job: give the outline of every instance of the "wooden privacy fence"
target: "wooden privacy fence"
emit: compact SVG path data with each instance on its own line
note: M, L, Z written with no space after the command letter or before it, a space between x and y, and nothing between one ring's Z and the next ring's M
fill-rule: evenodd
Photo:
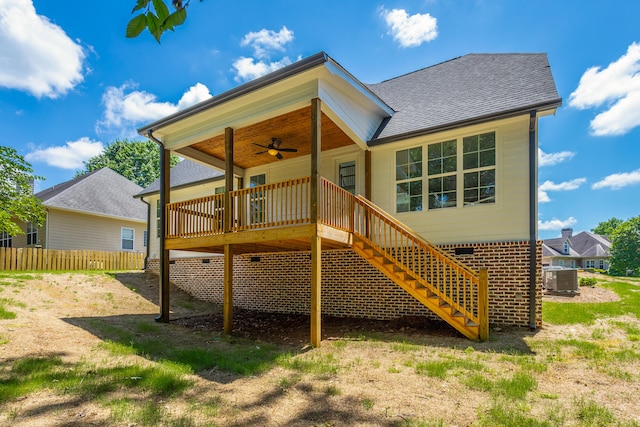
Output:
M72 270L140 270L144 268L145 253L135 252L116 252L89 250L56 250L36 248L0 248L0 271L5 270L19 271L38 270L43 271Z

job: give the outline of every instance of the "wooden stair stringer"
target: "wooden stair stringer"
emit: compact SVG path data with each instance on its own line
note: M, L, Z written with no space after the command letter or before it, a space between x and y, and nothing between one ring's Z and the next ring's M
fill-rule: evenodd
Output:
M476 341L480 340L480 334L479 325L468 322L466 318L450 304L441 297L436 289L427 282L422 282L411 276L408 270L394 258L379 253L372 249L362 237L354 235L352 249L364 259L426 307L469 339Z

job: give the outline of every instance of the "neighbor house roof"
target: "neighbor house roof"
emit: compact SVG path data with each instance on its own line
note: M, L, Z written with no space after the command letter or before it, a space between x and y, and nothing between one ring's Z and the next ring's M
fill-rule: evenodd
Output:
M147 206L139 200L133 198L142 188L128 179L108 168L103 168L96 171L84 174L71 180L46 189L35 194L45 207L76 211L99 215L145 221L147 216Z
M584 231L572 236L543 240L543 257L564 257L575 258L598 257L608 257L611 243L606 237L586 231ZM569 241L570 249L569 254L564 254L562 250L565 241Z
M206 183L224 179L224 172L200 164L186 159L179 163L170 170L170 186L172 190L180 187ZM157 193L159 193L160 187L160 180L158 179L152 183L142 191L136 194L136 197L142 197Z
M371 143L382 143L416 134L432 132L499 117L525 113L532 110L546 110L556 108L562 104L557 92L546 54L541 53L525 54L470 54L400 76L368 87L392 108L395 112Z

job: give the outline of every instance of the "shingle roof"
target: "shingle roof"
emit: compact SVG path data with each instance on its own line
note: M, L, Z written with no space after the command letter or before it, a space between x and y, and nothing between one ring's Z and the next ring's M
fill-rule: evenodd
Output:
M609 256L610 242L606 237L592 233L587 231L583 231L573 236L550 239L543 240L543 256L588 257L605 257ZM567 239L570 244L570 253L566 254L562 253L562 246Z
M376 84L367 86L394 110L394 114L371 143L380 143L396 139L403 135L437 130L474 121L545 106L551 108L559 106L561 102L556 89L546 54L542 53L525 54L470 54Z
M44 206L85 212L93 214L112 216L136 220L146 220L147 214L147 206L139 200L132 198L143 188L108 168L103 168L96 171L82 175L69 181L51 187L35 194L42 201Z
M210 167L204 166L198 163L185 159L179 163L170 170L170 185L171 189L179 188L183 186L192 185L199 183L203 183L218 180L224 178L224 172L219 171ZM156 193L159 193L160 185L160 181L156 180L143 190L135 195L140 197Z

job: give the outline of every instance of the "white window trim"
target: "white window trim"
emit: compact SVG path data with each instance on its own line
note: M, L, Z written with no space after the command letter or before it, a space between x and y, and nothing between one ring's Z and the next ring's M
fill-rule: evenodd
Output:
M126 251L134 251L135 249L135 229L130 227L121 227L120 244L121 242L121 250ZM131 230L133 235L131 240L132 244L132 248L131 249L125 248L123 246L124 239L123 234L124 229L125 230ZM125 239L128 240L130 239Z

